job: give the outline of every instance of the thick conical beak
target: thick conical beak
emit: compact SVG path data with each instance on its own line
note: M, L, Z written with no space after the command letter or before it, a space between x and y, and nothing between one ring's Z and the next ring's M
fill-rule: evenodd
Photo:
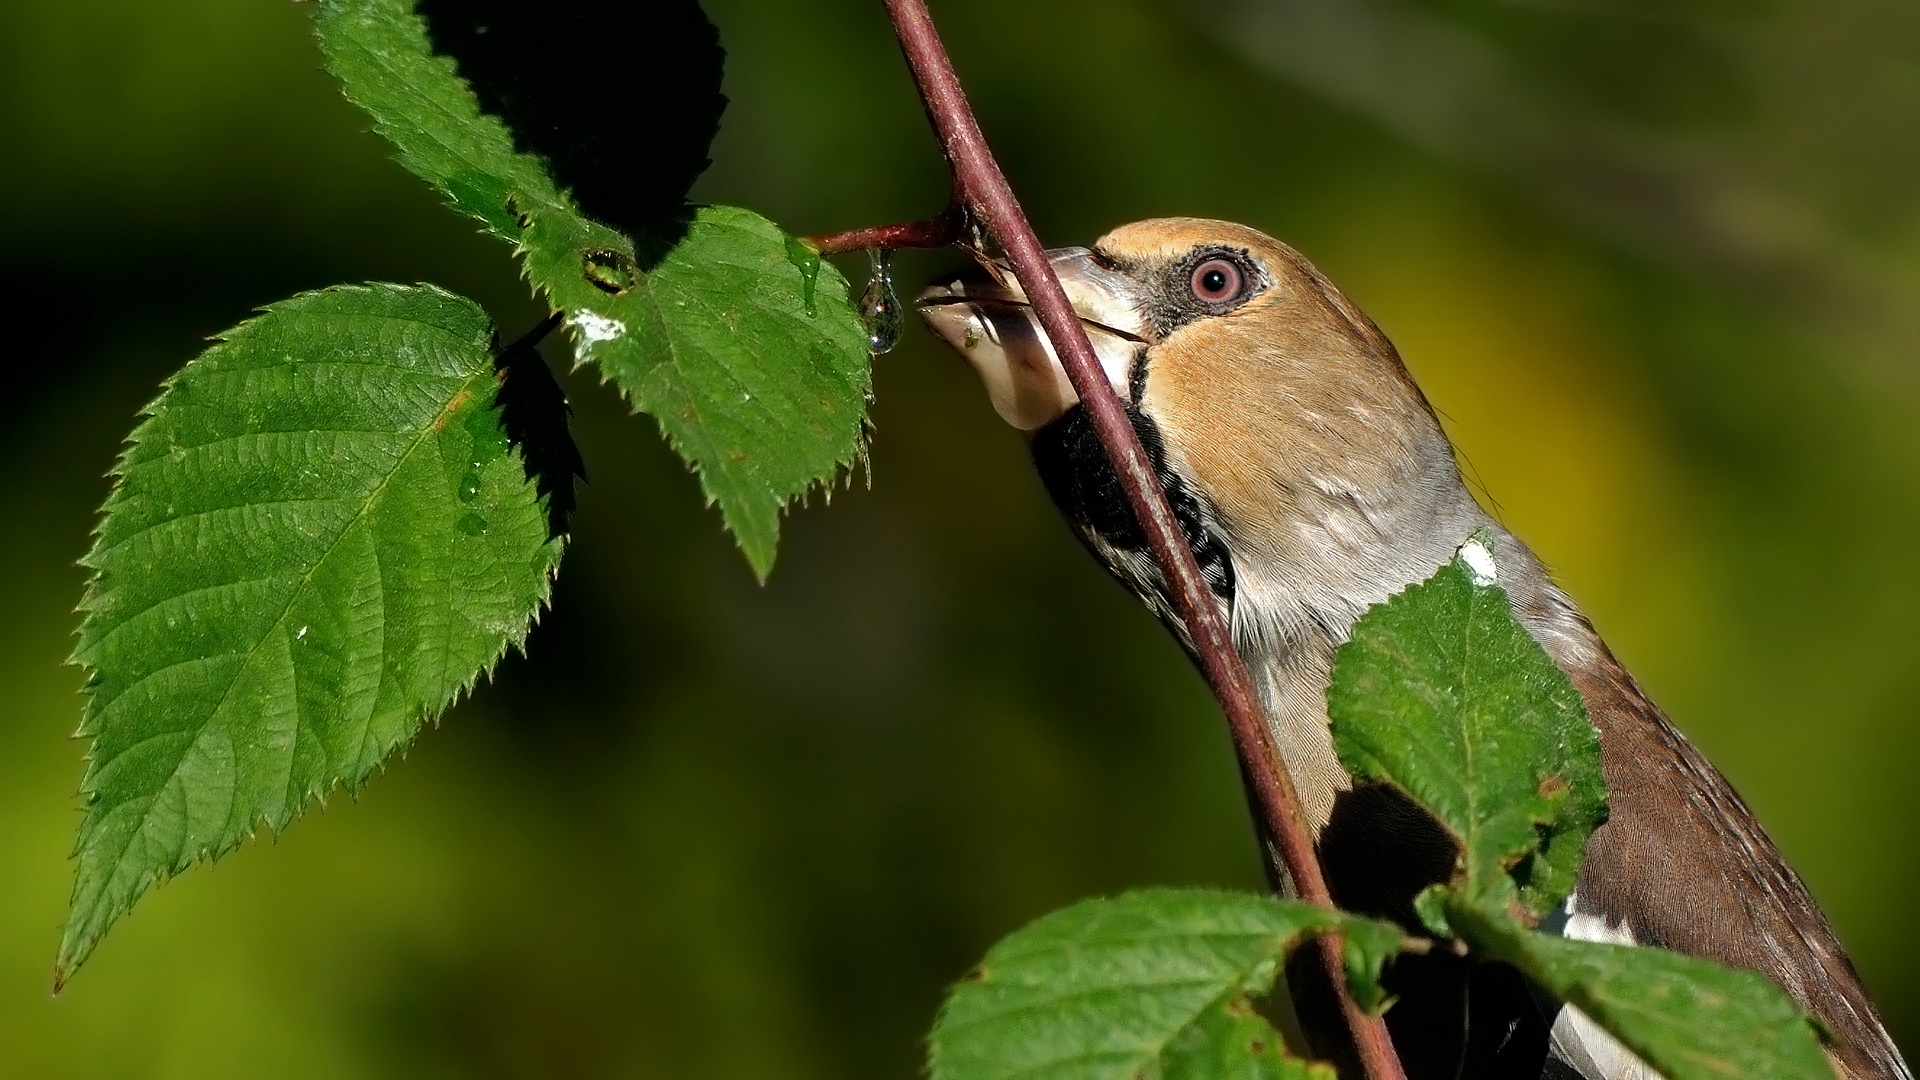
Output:
M1004 263L995 262L926 289L916 300L917 311L931 328L966 359L983 381L998 415L1016 428L1029 432L1043 428L1080 401L1057 355L1038 323L1022 289ZM1121 272L1099 264L1087 248L1067 248L1048 252L1049 261L1086 329L1099 361L1116 393L1127 398L1129 376L1137 356L1148 344L1138 307L1140 284Z

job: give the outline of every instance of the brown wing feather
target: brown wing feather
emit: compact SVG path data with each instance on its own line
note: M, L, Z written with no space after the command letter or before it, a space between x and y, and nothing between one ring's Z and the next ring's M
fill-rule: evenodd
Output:
M1635 940L1758 972L1778 982L1803 1008L1826 1024L1836 1038L1833 1054L1849 1078L1899 1080L1910 1077L1853 966L1808 889L1783 859L1736 791L1672 725L1604 647L1584 665L1565 665L1601 734L1603 771L1609 789L1610 819L1593 834L1577 886L1582 910L1629 928Z

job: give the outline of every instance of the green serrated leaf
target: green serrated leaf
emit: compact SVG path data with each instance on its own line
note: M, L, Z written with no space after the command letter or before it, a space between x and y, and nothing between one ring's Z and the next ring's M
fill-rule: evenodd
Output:
M411 0L320 0L315 9L316 34L328 68L340 81L346 96L371 116L376 130L397 148L400 164L444 193L456 209L479 220L497 237L517 243L521 227L516 211L520 208L563 208L567 205L538 158L516 152L510 134L497 119L484 113L451 59L435 55Z
M1591 943L1526 931L1505 913L1456 899L1449 907L1450 920L1472 944L1477 954L1508 962L1543 987L1580 1010L1668 1080L1724 1080L1762 1076L1774 1080L1831 1080L1834 1074L1813 1025L1778 986L1762 976L1657 948Z
M1505 591L1457 557L1429 580L1404 591L1363 615L1337 656L1328 696L1336 748L1345 767L1358 779L1391 782L1419 802L1451 830L1462 845L1459 885L1496 896L1511 893L1517 877L1521 902L1537 916L1558 904L1574 884L1588 835L1605 817L1605 790L1598 763L1598 736L1572 683L1513 616ZM1489 552L1492 541L1479 536L1472 543Z
M1253 1000L1245 993L1235 993L1214 1007L1210 1007L1174 1037L1161 1056L1159 1080L1337 1080L1332 1066L1291 1057L1272 1024L1258 1012Z
M1348 990L1361 1009L1374 1014L1384 1011L1392 1000L1380 982L1382 971L1387 962L1399 953L1406 940L1406 933L1401 927L1389 922L1350 918L1344 924L1342 945Z
M529 281L566 314L581 360L594 361L637 408L657 418L672 445L693 465L757 574L771 571L783 507L851 466L861 452L870 375L867 338L840 272L772 223L745 210L715 206L697 210L677 243L664 251L637 252L632 238L582 216L534 157L517 153L501 121L484 113L450 61L435 55L410 0L321 0L315 25L329 68L399 152L400 163L444 192L453 204L517 246Z
M1278 1033L1250 1005L1271 987L1287 950L1308 934L1341 928L1375 926L1301 902L1206 890L1156 889L1082 902L1043 917L994 945L974 975L954 988L929 1039L932 1080L1085 1080L1212 1076L1321 1077L1328 1075L1285 1058Z
M132 436L86 565L94 572L74 660L91 670L82 735L92 738L74 893L56 976L65 979L110 925L154 881L231 849L261 824L277 831L336 784L356 785L524 636L547 594L561 544L549 539L546 513L497 420L492 327L475 304L435 288L384 286L336 288L294 297L231 331L172 379Z
M799 262L790 255L791 238L765 219L734 207L700 209L686 238L648 272L628 271L632 286L610 292L595 275L596 263L631 266L631 252L603 245L625 242L605 229L576 219L536 214L524 250L528 274L566 311L581 360L595 362L638 408L657 418L670 443L698 469L703 489L720 507L754 569L764 578L772 566L783 505L850 465L861 448L870 375L867 332L853 314L846 281L830 264Z

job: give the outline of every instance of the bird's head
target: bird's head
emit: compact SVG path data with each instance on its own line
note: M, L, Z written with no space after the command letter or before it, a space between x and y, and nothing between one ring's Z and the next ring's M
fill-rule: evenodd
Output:
M1108 381L1125 407L1254 677L1281 747L1316 824L1325 822L1345 778L1326 735L1325 688L1334 650L1367 607L1432 574L1475 529L1493 525L1462 484L1449 441L1387 338L1294 249L1251 228L1224 222L1182 218L1143 221L1116 229L1089 247L1050 252L1051 263L1086 328ZM1089 549L1191 648L1191 642L1083 408L1017 284L1003 265L989 265L921 293L919 313L978 372L999 415L1026 434L1048 492Z
M1294 249L1251 228L1226 222L1179 218L1143 221L1116 229L1090 247L1053 251L1050 260L1087 330L1109 381L1133 419L1222 599L1253 582L1272 599L1348 609L1380 599L1380 580L1412 581L1412 563L1440 562L1462 537L1434 536L1473 515L1445 436L1392 346L1375 325ZM1156 575L1134 573L1142 545L1065 373L1010 272L991 266L930 288L919 297L920 314L979 374L999 415L1031 437L1037 462L1051 494L1103 561L1145 597Z

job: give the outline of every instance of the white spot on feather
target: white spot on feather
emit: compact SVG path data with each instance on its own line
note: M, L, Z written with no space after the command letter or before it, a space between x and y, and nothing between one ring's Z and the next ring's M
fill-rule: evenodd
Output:
M1460 547L1458 553L1468 570L1473 584L1480 587L1490 586L1497 582L1497 568L1492 552L1477 536L1470 539Z
M1565 1004L1554 1019L1550 1034L1550 1054L1576 1069L1580 1076L1596 1080L1663 1080L1660 1075L1578 1009ZM1610 924L1603 915L1578 911L1576 893L1568 896L1560 911L1549 915L1540 926L1543 932L1559 934L1567 939L1625 946L1638 945L1626 923Z

